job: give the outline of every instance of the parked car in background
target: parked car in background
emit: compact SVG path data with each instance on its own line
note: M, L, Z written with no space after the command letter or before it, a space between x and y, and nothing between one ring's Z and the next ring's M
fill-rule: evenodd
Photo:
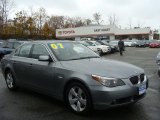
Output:
M145 40L138 40L136 46L137 47L146 47L146 43Z
M88 41L86 42L93 45L98 47L97 48L101 49L100 50L100 54L105 54L110 52L111 50L109 46L103 45L102 45L96 41Z
M14 51L12 54L6 56L2 59L1 66L2 72L5 79L8 89L13 91L17 87L21 87L28 88L37 92L49 95L65 102L69 109L78 114L87 114L90 110L95 109L103 110L108 108L136 103L136 102L145 97L148 86L148 80L144 71L144 70L136 66L126 63L114 60L108 59L102 59L94 52L90 49L81 44L76 42L66 41L59 41L40 41L25 43Z
M3 43L1 48L0 46L0 58L1 60L3 56L7 54L9 54L15 49L19 46L25 42L23 41L6 41L4 42Z
M146 47L149 47L149 44L154 40L145 40Z
M111 45L115 47L116 47L117 51L119 51L118 42L118 40L112 40L108 43Z
M131 41L136 45L138 40L136 39L132 39Z
M102 41L104 41L108 43L111 41L108 39L102 39Z
M98 40L97 43L98 41L101 45L105 45L110 47L111 51L109 52L113 53L118 51L117 47L109 44L109 43L104 40Z
M99 53L100 53L100 48L99 48L96 46L92 44L88 43L85 41L77 41L80 43L94 51L94 52Z
M160 46L160 42L156 41L152 42L149 44L150 49L151 48L159 48Z
M124 46L127 47L131 47L135 46L134 42L131 40L124 40Z
M0 41L0 48L3 47L3 42L5 41Z

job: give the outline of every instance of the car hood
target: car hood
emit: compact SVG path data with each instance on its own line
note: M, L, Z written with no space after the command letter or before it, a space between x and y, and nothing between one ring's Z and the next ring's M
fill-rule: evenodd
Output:
M126 63L114 60L108 59L97 58L93 58L91 59L85 59L77 60L65 61L61 61L62 66L66 68L67 69L74 71L92 75L92 74L97 75L103 76L106 77L123 78L129 78L129 77L137 74L144 73L144 70L131 64Z
M110 46L102 45L97 45L98 47L103 48L108 48Z

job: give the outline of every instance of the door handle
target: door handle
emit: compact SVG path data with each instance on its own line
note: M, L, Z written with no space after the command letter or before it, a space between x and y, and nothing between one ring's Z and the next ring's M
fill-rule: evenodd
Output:
M16 64L16 61L13 61L13 64Z

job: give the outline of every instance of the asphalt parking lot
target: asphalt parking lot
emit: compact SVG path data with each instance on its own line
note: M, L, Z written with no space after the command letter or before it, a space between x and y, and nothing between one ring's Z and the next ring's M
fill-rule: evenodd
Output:
M134 105L130 107L127 106L118 108L110 109L103 111L93 111L93 113L87 116L79 116L74 114L67 109L62 102L56 100L47 96L32 92L27 90L21 89L15 92L10 92L6 87L4 79L0 71L0 120L65 120L91 120L89 119L96 120L104 120L102 119L109 120L160 120L160 113L159 115L160 109L160 79L157 74L157 68L158 68L155 62L155 58L160 49L140 48L126 48L126 50L123 56L120 56L119 53L112 54L103 56L103 58L115 59L118 60L127 62L136 65L145 69L147 75L150 81L149 84L149 88L147 91L147 95L145 98Z

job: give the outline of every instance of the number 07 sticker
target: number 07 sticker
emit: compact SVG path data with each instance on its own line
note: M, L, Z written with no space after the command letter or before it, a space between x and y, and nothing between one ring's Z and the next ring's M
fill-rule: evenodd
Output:
M64 47L62 43L58 43L54 44L51 44L51 47L54 49L60 49L58 48L62 49L64 48Z

